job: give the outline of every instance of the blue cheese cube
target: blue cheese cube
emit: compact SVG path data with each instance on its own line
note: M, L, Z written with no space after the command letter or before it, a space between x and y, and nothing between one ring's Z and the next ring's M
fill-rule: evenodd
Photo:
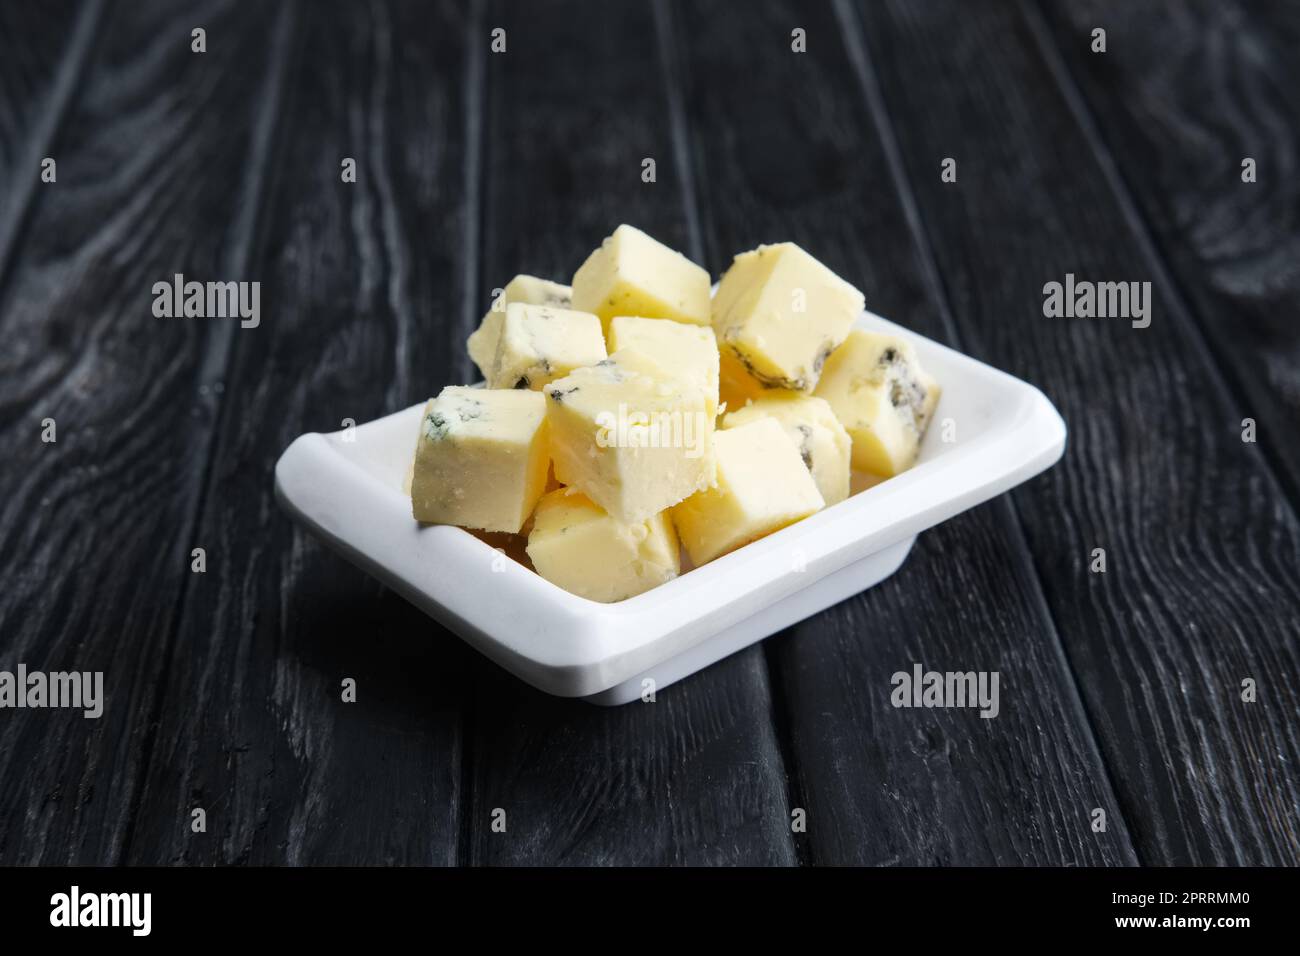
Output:
M482 320L479 327L467 340L467 350L485 379L490 375L497 349L501 326L508 306L512 303L543 305L561 309L570 309L572 302L572 291L569 286L523 274L514 277L495 298L491 307Z
M854 330L828 361L815 394L827 400L852 439L852 467L886 478L910 468L918 455L919 446L940 397L940 386L922 367L910 343L898 336Z
M539 390L546 384L565 376L575 369L594 364L607 357L600 320L593 314L538 305L510 303L500 329L496 354L487 381L488 387L494 389L506 388Z
M635 349L648 357L669 373L700 388L705 394L711 416L716 416L719 388L719 354L715 338L710 328L668 320L630 316L615 316L609 323L608 345L611 352L626 348Z
M799 247L789 242L763 246L737 256L722 278L712 305L712 324L727 366L723 377L750 379L749 398L761 388L811 391L817 383L823 364L844 339L864 306L863 294Z
M592 253L575 274L573 280L573 307L598 314L605 325L616 315L631 315L665 319L705 326L710 325L710 280L707 272L684 256L636 228L623 223Z
M725 415L722 428L733 428L763 418L772 418L781 424L798 448L802 459L828 506L848 498L850 490L851 438L829 404L821 398L794 392L773 392Z
M555 476L563 485L574 486L622 523L642 522L714 482L713 434L715 425L703 390L677 378L635 349L622 349L596 365L574 371L568 376L544 387Z
M539 575L567 591L596 601L613 602L632 597L676 577L680 571L679 542L666 511L632 524L618 521L575 489L563 489L546 494L537 506L527 545L528 555Z
M547 482L549 458L547 438L545 400L539 392L489 389L451 386L429 401L421 420L411 486L412 512L417 521L499 532L518 533L530 515Z
M776 419L763 417L752 422L717 432L715 439L717 486L699 492L673 508L672 517L684 547L697 567L785 527L822 509L824 501L792 440Z

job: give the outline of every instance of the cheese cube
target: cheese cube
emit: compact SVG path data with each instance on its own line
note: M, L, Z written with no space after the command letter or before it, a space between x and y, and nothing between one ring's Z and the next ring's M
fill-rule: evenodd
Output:
M526 550L538 574L565 590L596 601L613 602L637 595L679 575L680 569L679 541L666 511L631 524L618 521L574 489L562 489L545 495L538 503Z
M601 361L607 356L600 320L592 314L538 305L511 303L507 308L500 330L496 355L487 382L489 389L510 388L540 390L542 386L566 375L572 370Z
M585 261L573 278L573 308L598 314L605 325L617 314L669 319L697 325L710 325L710 282L708 272L685 257L632 226L620 225Z
M752 422L717 432L714 439L717 476L716 487L699 492L672 509L672 518L686 551L697 566L707 562L791 524L820 510L825 503L800 455L799 450L779 422L768 416Z
M467 350L485 379L490 375L495 358L501 327L508 305L515 302L566 309L571 308L572 294L570 287L528 275L521 274L514 277L494 299L492 306L481 322L479 327L467 340Z
M669 320L629 316L617 316L610 319L608 345L611 352L631 347L647 356L669 373L701 388L705 395L710 415L716 416L719 388L719 353L712 329Z
M712 324L722 351L731 355L756 387L812 391L827 357L844 339L863 307L863 295L793 243L769 244L737 256L721 280L712 307Z
M803 461L828 506L843 500L849 496L851 441L847 432L826 400L801 393L785 392L772 392L748 405L726 414L721 427L729 429L768 417L779 422L799 449Z
M714 482L713 423L704 394L697 386L675 379L650 359L633 349L622 349L596 365L577 370L543 388L556 478L563 484L577 488L614 517L625 523L643 521Z
M911 344L897 336L854 330L827 363L815 394L827 400L851 437L853 467L888 478L913 465L920 443L940 396L940 386L921 368Z
M539 392L487 389L451 386L429 401L421 419L411 491L413 515L420 522L457 525L488 531L519 533L544 489L548 471L548 450L544 399Z

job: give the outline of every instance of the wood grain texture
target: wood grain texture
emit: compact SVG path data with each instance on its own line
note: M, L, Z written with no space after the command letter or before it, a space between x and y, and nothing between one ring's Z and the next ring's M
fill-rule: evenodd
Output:
M65 115L89 56L102 12L101 0L53 0L47 3L13 3L0 5L0 35L5 53L0 59L0 277L3 275L27 209L40 183L43 159L53 156L58 127Z
M159 678L183 577L188 575L188 529L202 476L216 407L214 395L199 395L196 381L213 327L201 320L161 320L152 316L152 283L176 272L215 277L227 256L228 230L239 215L240 183L248 172L256 108L269 80L271 17L227 4L122 4L103 28L80 95L59 139L59 177L33 211L0 310L0 431L6 447L0 525L0 628L4 635L0 667L103 672L107 702L99 720L60 710L7 712L0 735L0 860L11 863L116 862L129 822L148 730L149 703ZM190 53L189 28L198 13L227 39L202 56ZM42 420L56 420L58 443L41 443Z
M1124 320L1044 318L1043 284L1071 273L1095 281L1151 280L1153 269L1019 9L989 5L970 18L959 3L892 3L860 7L867 44L925 229L968 351L1043 386L1071 426L1071 445L1062 464L1013 494L1044 588L1116 785L1141 861L1154 864L1295 863L1300 859L1297 711L1300 671L1295 636L1300 626L1300 528L1261 456L1240 440L1240 416L1174 305L1155 287L1151 327L1137 330ZM959 183L941 183L938 163L947 156L958 158ZM1239 695L1245 677L1260 682L1259 702L1244 704ZM1106 548L1107 573L1089 573L1092 549Z
M5 184L15 173L15 166L41 113L48 107L48 98L54 86L78 18L89 5L83 0L52 0L43 4L6 4L0 7L0 36L6 37L5 56L0 61L0 169L5 175ZM39 168L33 172L39 179Z
M794 862L784 767L774 731L767 677L760 649L754 647L660 693L655 701L611 709L549 698L483 664L476 669L473 733L473 792L467 808L469 860L474 863L583 864L781 864ZM507 29L508 53L488 57L488 148L483 286L476 298L485 311L491 292L519 271L567 280L590 251L621 222L631 222L678 249L691 249L692 200L675 153L670 97L650 6L558 3L545 5L497 4L489 8L489 24ZM491 831L491 811L506 810L507 832ZM642 182L642 161L656 160L656 182Z
M1102 148L1112 153L1145 225L1149 226L1206 338L1215 363L1230 377L1239 417L1257 420L1259 449L1276 466L1294 505L1300 506L1300 444L1294 440L1300 418L1300 143L1300 7L1284 3L1170 2L1135 4L1093 1L1043 6L1055 44L1101 132ZM1108 29L1108 52L1097 55L1083 41L1097 24ZM1256 182L1242 182L1242 161L1248 156L1256 162Z
M1077 699L1021 537L1005 506L995 502L924 534L896 577L768 640L784 725L789 736L796 797L808 812L805 854L811 863L895 865L958 864L1125 864L1134 860L1123 822ZM682 4L680 36L688 52L690 114L713 259L720 269L730 255L764 242L793 239L865 290L869 307L930 337L949 339L931 280L922 266L832 7L773 3L750 7L752 15L737 23L724 3ZM940 671L999 671L1002 707L997 719L981 719L974 711L894 709L890 676L915 664ZM1105 806L1112 822L1106 834L1091 833L1089 812ZM807 31L808 53L792 53L789 33L796 25ZM732 39L724 45L708 40L725 33Z
M457 3L315 4L296 28L301 45L289 86L287 120L268 216L261 328L237 331L234 365L207 503L194 540L208 549L209 568L188 591L158 719L158 736L131 849L132 861L319 864L450 863L456 859L461 763L460 715L465 655L459 641L292 524L273 501L272 474L277 457L300 432L338 430L346 417L360 423L422 400L450 376L460 347L454 331L462 297L460 256L468 217L476 215L464 196L466 48L472 24ZM208 833L192 834L186 824L193 806L207 809ZM357 182L341 181L343 158L356 159ZM343 701L343 681L356 681L356 703Z

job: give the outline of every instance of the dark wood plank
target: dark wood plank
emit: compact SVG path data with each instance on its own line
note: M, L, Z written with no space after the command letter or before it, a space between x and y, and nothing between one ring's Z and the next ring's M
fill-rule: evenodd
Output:
M452 376L460 349L461 257L468 219L478 214L465 199L467 44L479 42L479 29L458 3L315 4L297 28L302 46L288 94L291 105L277 176L262 274L267 317L257 330L240 330L208 501L194 541L208 547L209 567L187 594L131 860L310 864L449 863L456 861L460 784L460 693L466 654L459 641L296 528L273 502L272 471L279 454L301 431L336 431L346 416L360 423L423 399ZM194 805L208 808L208 834L192 834L183 823ZM342 158L356 159L357 183L341 182ZM357 702L342 701L343 679L356 680Z
M791 749L796 801L808 811L806 855L812 863L896 864L1121 864L1133 861L1122 813L1118 811L1018 532L1005 504L989 504L925 534L897 576L768 642ZM735 19L726 3L683 4L680 36L690 52L690 111L701 173L698 182L713 229L707 242L716 268L757 243L793 239L866 291L868 306L933 338L948 339L936 290L911 240L908 224L831 5L749 4L750 16ZM930 669L999 671L1002 707L997 719L981 719L972 711L894 709L890 703L892 673L911 670L914 661ZM1091 832L1089 812L1106 807L1111 825L1104 835ZM791 29L806 29L808 53L791 52Z
M1126 191L1188 300L1175 305L1189 310L1204 331L1213 360L1231 379L1237 419L1255 418L1260 452L1275 466L1295 505L1300 505L1300 444L1294 440L1300 409L1300 220L1300 6L1282 3L1168 2L1135 4L1090 0L1086 3L1045 5L1046 19L1027 7L1032 23L1050 22L1054 41L1040 32L1050 62L1059 56L1066 88L1079 81L1085 94L1077 105L1099 127L1103 150L1114 155ZM1088 40L1095 25L1108 29L1107 53L1091 54ZM1242 182L1242 160L1248 156L1256 162L1256 182Z
M45 3L15 3L0 5L0 278L3 276L27 210L41 182L43 160L53 155L58 127L66 113L91 52L102 14L103 0L51 0Z
M12 187L16 166L26 147L42 112L46 110L80 17L93 5L82 0L52 0L42 4L7 4L0 7L0 47L5 55L0 60L0 170L4 175L3 184ZM39 179L39 166L35 172Z
M613 710L542 696L485 664L478 668L473 719L473 793L467 809L470 861L477 863L647 863L769 864L794 862L784 767L775 736L762 653L755 647L658 694L655 703L638 702ZM588 252L621 221L632 222L679 250L693 247L691 200L677 161L662 52L656 45L656 24L650 6L555 2L548 5L494 4L487 22L507 29L508 53L488 56L489 120L484 269L476 300L482 312L493 289L521 270L566 281ZM646 156L656 160L657 182L643 183L641 163ZM493 809L506 810L507 832L490 831Z
M1300 526L1261 458L1240 440L1239 411L1222 389L1177 306L1155 285L1151 327L1136 330L1124 319L1062 319L1043 316L1043 285L1071 273L1095 281L1151 280L1155 270L1018 8L988 5L974 18L961 3L890 3L862 6L863 35L897 138L900 157L964 341L974 354L1037 382L1055 401L1073 430L1065 462L1012 495L1142 861L1150 864L1297 863L1300 852L1293 814L1300 803L1296 715L1300 698L1295 636L1300 625ZM940 182L940 159L958 158L959 183ZM1107 573L1089 573L1093 548L1107 549ZM1240 700L1245 677L1260 683L1258 703Z
M207 460L217 396L197 393L199 371L218 322L153 317L151 284L176 272L217 278L226 262L245 197L240 187L251 166L256 119L274 76L273 13L230 3L120 4L97 38L96 55L58 143L59 183L42 189L0 309L0 434L10 451L3 462L5 495L0 517L0 628L5 636L0 667L103 672L107 701L99 720L59 710L8 712L0 733L0 860L10 863L116 863L127 832L147 740L150 705L161 676L181 584L189 574L189 527ZM200 15L216 39L202 56L190 51L190 29ZM42 418L57 421L57 443L41 443Z

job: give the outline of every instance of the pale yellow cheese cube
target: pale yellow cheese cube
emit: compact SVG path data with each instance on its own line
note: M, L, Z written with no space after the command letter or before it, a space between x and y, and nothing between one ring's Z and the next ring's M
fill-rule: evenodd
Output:
M827 357L844 339L864 306L863 294L793 243L769 244L737 256L721 280L712 305L712 324L722 352L735 358L742 376L747 375L756 387L812 391Z
M519 533L546 485L549 459L544 397L538 392L450 386L428 402L421 420L411 490L413 516L419 521L510 533Z
M609 323L608 346L610 351L632 348L649 357L666 371L701 388L705 394L710 414L716 416L719 388L719 354L715 337L709 328L669 320L630 316L615 316Z
M563 489L546 494L538 503L526 550L538 574L565 590L596 601L612 602L631 597L672 579L680 573L679 542L666 510L638 523L619 522L585 496L572 489Z
M710 325L710 280L707 272L684 256L632 226L624 224L619 226L587 259L573 277L573 308L598 314L606 325L616 314L668 319L698 325Z
M672 509L672 518L686 551L697 566L707 562L787 526L820 510L825 503L800 455L799 449L775 418L762 417L752 422L717 432L714 438L717 478L716 487L699 492Z
M622 349L596 365L577 370L543 388L556 478L563 484L577 488L618 520L629 523L645 520L714 482L713 423L703 391L672 376L649 358L633 349Z
M829 404L823 399L801 393L785 392L772 392L746 406L727 413L723 419L722 428L729 429L767 417L778 421L798 447L803 461L828 506L843 500L849 496L851 443L850 437Z
M854 330L829 359L815 393L828 401L852 439L852 465L859 470L886 477L895 475L914 464L920 443L940 396L940 386L923 370L910 343L897 336Z
M495 358L501 326L509 304L517 302L525 304L542 305L565 309L571 308L572 290L567 286L528 275L521 274L514 277L494 298L491 308L482 320L478 329L469 336L466 344L470 356L486 379L490 375Z
M497 352L486 384L493 389L508 388L540 390L542 386L566 375L574 369L599 362L607 356L600 320L592 314L547 306L511 303L507 308L498 339Z

